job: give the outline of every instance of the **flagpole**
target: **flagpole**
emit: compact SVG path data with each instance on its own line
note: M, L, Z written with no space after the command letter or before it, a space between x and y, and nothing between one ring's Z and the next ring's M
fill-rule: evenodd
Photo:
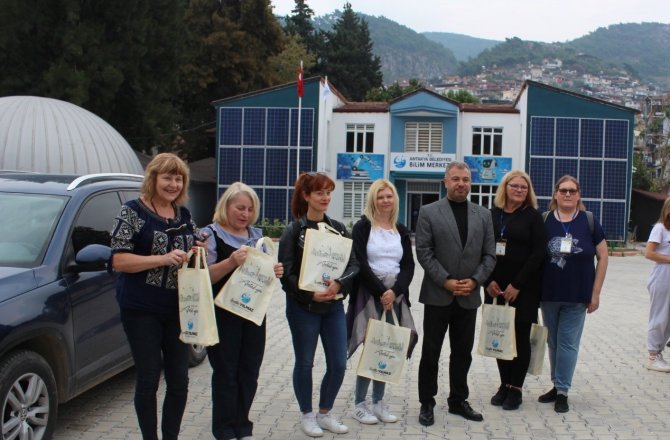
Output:
M301 59L300 66L299 77L298 110L297 138L296 153L296 182L298 178L300 173L300 150L301 128L301 108L303 89L303 63Z

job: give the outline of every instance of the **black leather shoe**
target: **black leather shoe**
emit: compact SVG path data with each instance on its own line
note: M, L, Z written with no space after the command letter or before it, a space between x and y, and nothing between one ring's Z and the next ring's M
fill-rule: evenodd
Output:
M497 392L491 399L490 403L494 406L501 406L505 400L506 397L508 392L508 387L505 385L500 385L500 386Z
M483 421L483 415L473 410L469 403L466 401L464 401L449 407L449 413L456 414L461 416L469 420L474 421Z
M568 396L560 394L556 396L556 400L554 404L554 408L555 412L560 413L565 413L569 411L568 398Z
M514 388L510 388L504 401L502 405L504 410L514 410L518 409L522 402L522 392L518 389Z
M422 404L420 410L419 419L419 423L424 426L430 426L434 424L434 416L433 405L429 404Z
M556 401L557 395L557 391L555 387L554 387L546 393L538 397L538 402L543 403L550 403Z

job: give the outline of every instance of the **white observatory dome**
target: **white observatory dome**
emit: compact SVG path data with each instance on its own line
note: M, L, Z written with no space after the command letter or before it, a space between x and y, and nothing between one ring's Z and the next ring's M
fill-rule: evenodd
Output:
M71 103L49 98L29 96L0 97L0 169L60 174L111 173L109 172L143 174L143 169L135 153L127 142L112 126L96 115Z

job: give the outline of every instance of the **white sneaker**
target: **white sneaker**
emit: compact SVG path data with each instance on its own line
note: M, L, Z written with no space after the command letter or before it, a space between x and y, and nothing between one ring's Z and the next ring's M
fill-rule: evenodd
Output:
M647 369L655 371L664 372L670 372L670 364L664 360L661 353L657 353L654 359L650 358L646 366Z
M378 418L374 416L370 410L365 402L360 403L355 405L354 411L352 413L352 417L356 420L363 424L376 424L379 422Z
M373 413L376 417L378 419L385 423L394 423L399 419L395 415L391 414L388 407L384 402L380 400L377 403L373 404Z
M317 423L316 416L314 412L310 412L302 415L301 420L301 428L304 433L308 436L313 437L323 437L323 432Z
M316 420L320 428L327 430L333 433L340 434L347 433L349 430L347 426L343 424L332 415L331 412L325 414L317 413Z

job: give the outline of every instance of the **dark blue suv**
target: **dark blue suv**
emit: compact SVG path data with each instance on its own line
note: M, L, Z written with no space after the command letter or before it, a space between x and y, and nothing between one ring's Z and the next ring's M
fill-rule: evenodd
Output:
M1 440L12 438L50 439L55 426L58 404L72 398L132 365L130 350L120 321L119 310L115 297L115 275L108 271L107 264L110 254L110 228L121 204L127 200L138 197L142 176L114 174L75 176L0 172L0 380ZM204 359L204 349L193 352L193 365Z

